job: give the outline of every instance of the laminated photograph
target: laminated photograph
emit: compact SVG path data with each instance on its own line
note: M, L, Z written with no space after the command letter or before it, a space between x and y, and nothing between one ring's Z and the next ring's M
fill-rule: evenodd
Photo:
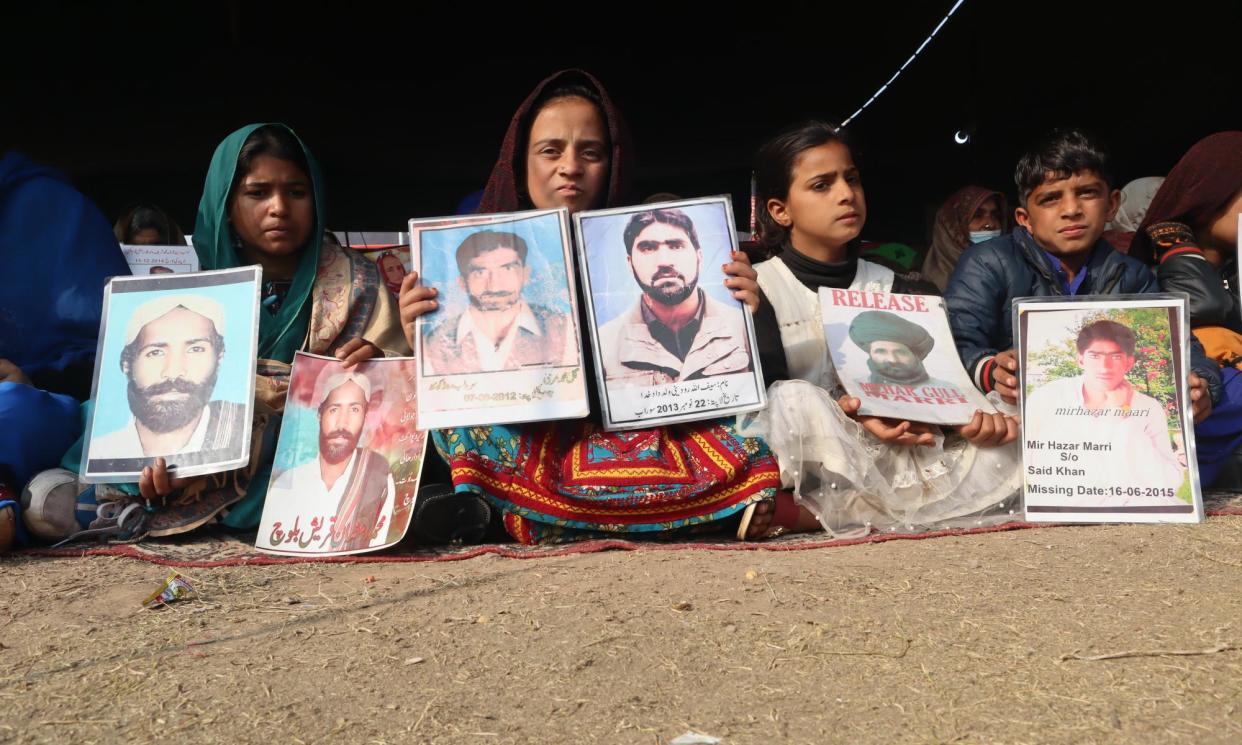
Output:
M605 429L621 430L714 418L761 409L767 403L750 312L724 284L723 266L731 261L737 244L730 199L723 196L577 213L574 218Z
M416 420L416 364L413 358L382 358L365 361L346 371L336 358L297 352L293 363L289 390L268 491L255 544L259 550L275 554L305 556L334 556L379 550L400 542L410 525L427 438Z
M170 474L183 477L231 470L248 464L253 410L261 269L254 266L188 274L164 274L111 279L105 288L103 312L92 389L93 409L87 426L81 473L85 482L138 482L143 468L164 457Z
M425 429L578 418L589 415L566 209L410 221L411 261L421 284L437 289L437 309L418 318L415 330L419 421Z
M122 244L121 248L133 275L140 276L155 274L191 273L199 271L200 265L196 249L191 245L138 245Z
M1184 296L1148 295L1066 301L1055 299L1014 299L1014 314L1021 378L1024 491L1028 521L1086 522L1199 522L1203 515L1187 380L1188 337Z
M862 402L858 414L946 425L968 424L975 412L994 413L995 409L975 387L961 364L952 336L942 297L823 288L819 292L829 353L845 391Z
M381 280L394 296L399 296L402 281L407 273L410 260L410 250L408 246L394 246L387 249L362 251L363 255L376 264Z

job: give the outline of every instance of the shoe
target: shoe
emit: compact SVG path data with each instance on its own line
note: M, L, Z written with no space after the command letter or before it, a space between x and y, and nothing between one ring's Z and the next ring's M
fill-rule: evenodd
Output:
M79 501L85 491L79 483L77 474L60 468L39 472L23 489L21 497L24 524L31 534L41 539L55 541L61 540L85 528L95 516L95 507L92 496L85 500L91 504L79 506Z
M438 483L425 485L419 488L412 521L414 537L421 544L439 545L457 543L469 544L482 542L487 534L492 515L491 508L483 498L472 492L456 492L451 484Z

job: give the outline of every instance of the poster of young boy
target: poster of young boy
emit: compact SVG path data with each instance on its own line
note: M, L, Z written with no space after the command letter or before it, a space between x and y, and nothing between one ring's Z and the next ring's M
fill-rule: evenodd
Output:
M589 414L566 209L467 217L410 221L411 261L421 283L437 289L437 310L419 317L415 331L419 418L425 429L585 417Z
M182 477L235 469L249 462L258 325L260 268L251 267L187 274L159 274L111 279L106 287L92 391L93 407L82 460L82 479L88 483L138 481L143 468L164 457L170 473Z
M1089 522L1199 522L1203 512L1194 448L1193 424L1187 384L1188 333L1184 297L1149 295L1135 298L1064 301L1053 299L1016 299L1014 318L1020 365L1026 514L1030 521Z
M406 533L412 515L427 438L415 416L415 361L411 358L384 358L365 361L346 371L337 359L299 352L295 356L275 460L256 542L258 550L275 554L305 556L334 556L379 550L399 542Z
M974 386L961 364L950 330L943 299L931 296L821 288L819 292L830 356L845 390L861 402L859 414L954 426L968 423L977 411L992 413L996 410Z
M723 265L730 262L737 245L730 199L723 196L578 213L574 217L583 283L588 306L605 429L620 430L705 419L758 410L767 402L750 312L725 287Z

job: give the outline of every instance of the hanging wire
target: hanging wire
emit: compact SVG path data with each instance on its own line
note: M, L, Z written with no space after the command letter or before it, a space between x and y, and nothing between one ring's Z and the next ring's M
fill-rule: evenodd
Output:
M913 53L887 81L861 106L841 123L840 127L845 127L881 95L914 60L937 34L949 19L963 4L966 0L956 0L954 5Z

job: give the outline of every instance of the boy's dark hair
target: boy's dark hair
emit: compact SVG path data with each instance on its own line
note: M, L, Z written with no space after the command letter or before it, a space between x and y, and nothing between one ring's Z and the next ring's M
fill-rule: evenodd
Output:
M1018 191L1020 204L1025 207L1029 196L1038 187L1050 178L1062 179L1084 170L1096 172L1111 187L1113 183L1106 151L1084 132L1073 129L1063 130L1055 128L1019 159L1015 172L1015 183Z

